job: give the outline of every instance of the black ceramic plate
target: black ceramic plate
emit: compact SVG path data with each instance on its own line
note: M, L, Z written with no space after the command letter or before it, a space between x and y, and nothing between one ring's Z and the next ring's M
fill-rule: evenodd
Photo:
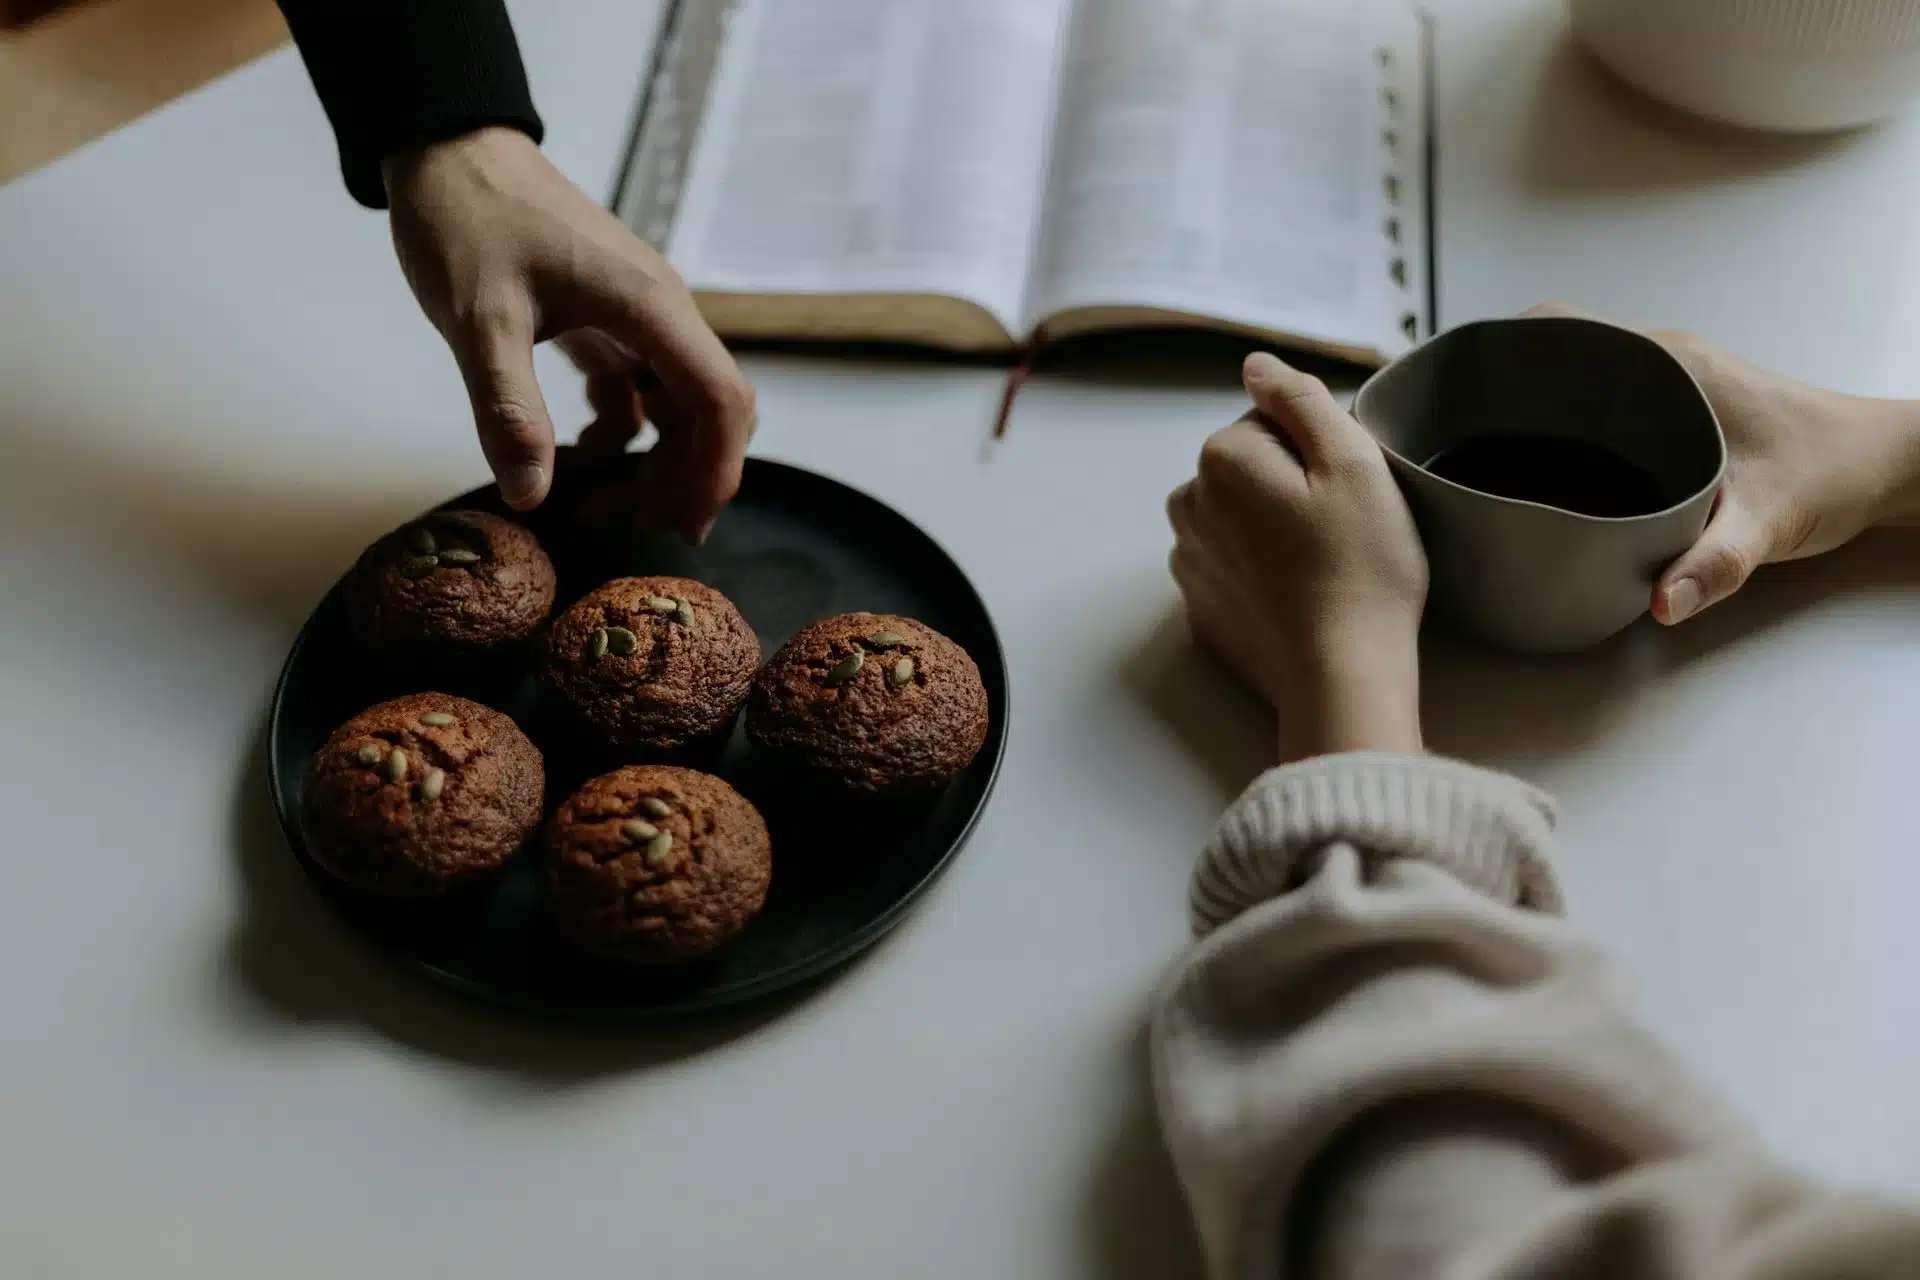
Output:
M310 617L286 659L270 713L268 771L278 818L290 846L317 889L347 921L380 947L455 988L508 1006L572 1016L637 1019L692 1013L756 999L823 974L883 936L958 852L985 808L1005 745L1008 689L1004 658L988 612L963 572L937 544L899 513L855 489L792 466L750 459L740 493L702 548L688 548L672 537L634 537L583 562L550 545L561 573L561 606L611 576L663 573L699 578L730 596L756 631L768 656L798 628L819 617L861 609L913 616L956 640L979 664L993 716L986 745L968 770L944 791L922 802L833 824L831 840L815 842L805 828L769 814L775 837L773 882L765 909L738 939L696 966L652 976L611 971L576 957L545 925L530 858L522 856L472 909L424 919L395 917L340 889L308 859L298 825L298 794L313 753L338 724L378 701L428 685L375 674L348 646L341 588L337 584ZM533 679L529 676L488 689L445 688L486 701L515 717L549 756L548 808L580 780L564 763L567 747L542 726ZM755 760L738 727L715 769L757 800ZM500 510L490 488L460 496L444 506Z

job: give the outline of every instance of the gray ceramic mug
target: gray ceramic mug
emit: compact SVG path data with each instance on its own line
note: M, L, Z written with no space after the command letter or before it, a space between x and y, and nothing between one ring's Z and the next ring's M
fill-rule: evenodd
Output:
M1727 460L1724 439L1713 409L1685 366L1651 338L1604 322L1564 317L1525 317L1470 323L1438 336L1374 375L1357 394L1354 414L1382 446L1419 525L1432 568L1431 608L1453 626L1504 648L1537 653L1569 652L1596 645L1645 613L1659 572L1697 539L1708 520ZM1421 465L1459 441L1503 434L1569 437L1603 446L1649 473L1674 504L1647 514L1609 519L1477 491L1431 473Z

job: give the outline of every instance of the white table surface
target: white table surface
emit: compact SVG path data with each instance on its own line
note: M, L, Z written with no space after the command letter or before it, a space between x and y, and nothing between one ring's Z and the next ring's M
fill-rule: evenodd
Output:
M568 1030L487 1013L393 969L335 923L289 863L264 802L259 738L270 681L305 612L373 534L483 476L458 380L394 270L382 221L346 202L320 112L288 50L0 192L0 1259L8 1277L671 1276L1191 1276L1189 1238L1147 1113L1139 1033L1148 988L1181 943L1186 863L1219 808L1265 761L1263 717L1187 644L1173 614L1159 504L1211 429L1241 407L1230 381L1040 377L1023 396L1010 442L983 447L1000 375L974 367L755 359L764 423L757 451L837 474L901 507L949 547L981 586L1003 632L1014 680L1012 737L996 799L965 855L889 942L804 1001L675 1035ZM1920 563L1885 540L1821 563L1768 574L1735 603L1670 637L1645 627L1583 660L1522 664L1437 645L1428 685L1435 744L1518 770L1561 793L1572 910L1626 959L1653 1018L1797 1160L1824 1173L1920 1196L1920 1039L1916 747L1920 737ZM1552 4L1457 0L1440 6L1444 318L1451 323L1561 296L1630 319L1696 328L1759 360L1851 390L1920 395L1920 119L1836 142L1756 142L1688 125L1627 99L1566 51ZM610 186L654 7L620 0L525 0L514 8L556 161L592 191ZM582 417L576 383L554 356L541 363L561 420Z

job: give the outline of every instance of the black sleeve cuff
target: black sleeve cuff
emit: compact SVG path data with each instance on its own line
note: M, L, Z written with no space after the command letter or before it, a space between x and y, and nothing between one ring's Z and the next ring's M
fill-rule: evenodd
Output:
M518 128L540 142L544 128L534 106L504 0L279 0L336 136L345 183L355 199L373 209L388 205L380 162L389 153L443 141L491 124Z

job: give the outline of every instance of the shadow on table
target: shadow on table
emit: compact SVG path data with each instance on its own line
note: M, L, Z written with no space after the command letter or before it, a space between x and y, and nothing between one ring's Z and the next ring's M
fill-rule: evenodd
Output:
M1034 368L1037 376L1118 386L1164 387L1201 390L1237 390L1242 386L1241 369L1246 357L1254 351L1274 351L1296 367L1324 378L1331 385L1358 384L1366 372L1351 364L1283 350L1250 337L1208 331L1159 328L1075 337L1043 350Z
M1423 640L1423 716L1428 744L1434 751L1469 760L1519 764L1556 758L1604 739L1636 691L1694 665L1727 654L1819 607L1839 600L1883 594L1920 597L1920 534L1878 530L1827 556L1762 568L1741 592L1677 628L1662 628L1648 617L1589 653L1560 658L1526 658L1503 653L1433 630Z
M1538 66L1519 175L1525 185L1544 195L1708 186L1739 181L1807 163L1854 145L1862 134L1782 135L1753 132L1700 119L1656 102L1619 80L1579 47L1568 32L1563 32ZM1559 19L1543 13L1541 20Z
M1185 619L1175 610L1163 615L1120 669L1121 682L1202 764L1217 788L1223 808L1260 773L1274 764L1277 738L1273 713L1258 701L1223 663L1194 641Z
M266 735L263 727L236 778L233 840L243 908L222 962L222 978L233 984L246 1015L292 1026L359 1025L414 1051L548 1083L571 1083L648 1068L699 1054L752 1032L808 999L824 982L805 986L796 994L682 1026L642 1029L547 1021L496 1010L449 992L378 953L334 915L308 882L279 830L266 777Z
M251 613L284 624L288 639L340 574L374 537L417 511L445 498L372 471L313 485L289 470L272 476L236 469L224 471L195 457L177 458L133 446L90 423L64 423L57 429L39 422L0 419L9 462L0 479L0 498L41 511L52 525L83 511L88 529L101 529L147 551L189 565L217 594Z
M1672 630L1645 619L1592 651L1563 657L1530 657L1501 652L1430 626L1422 639L1423 723L1428 748L1459 759L1513 767L1557 759L1605 739L1639 689L1740 647L1830 601L1881 594L1920 597L1920 531L1875 531L1826 556L1763 568L1737 595ZM1271 714L1229 670L1199 646L1176 611L1158 621L1122 669L1122 682L1186 747L1218 784L1223 807L1274 760L1274 728Z
M1092 1170L1083 1205L1083 1228L1101 1280L1199 1280L1203 1272L1201 1256L1182 1194L1153 1113L1144 1013L1137 1030L1125 1043L1129 1088L1122 1112Z

